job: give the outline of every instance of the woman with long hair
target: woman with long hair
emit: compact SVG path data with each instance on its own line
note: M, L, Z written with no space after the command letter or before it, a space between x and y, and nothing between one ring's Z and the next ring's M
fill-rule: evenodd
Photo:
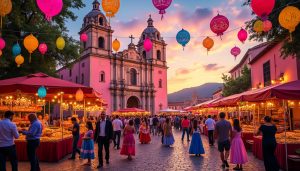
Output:
M128 160L132 160L132 156L135 156L135 142L134 135L135 131L134 124L133 120L129 120L129 123L125 126L123 135L124 135L123 143L122 146L120 154L122 155L126 155L128 156Z
M142 144L146 144L150 143L151 139L150 134L150 128L148 123L147 118L143 118L145 119L143 120L141 125L140 128L139 133L140 131L139 137L141 145Z
M232 136L230 156L230 161L232 164L236 164L236 167L232 169L235 170L243 170L242 165L248 162L248 158L247 154L243 141L241 137L242 133L242 129L240 125L240 123L238 119L234 119L233 121Z
M195 154L196 156L200 156L200 155L205 153L203 146L202 141L200 134L200 129L198 125L198 121L199 120L195 119L193 121L191 133L192 133L192 139L191 144L189 150L189 154Z
M83 141L80 155L81 159L88 159L88 162L84 165L91 165L91 159L93 159L95 158L94 151L94 147L93 134L94 134L93 130L93 126L91 121L89 121L86 123L86 127L88 130L85 134L83 138Z
M175 141L174 138L172 131L172 126L170 120L170 118L166 118L166 121L163 126L163 134L164 132L163 141L163 145L170 147L170 146L174 144Z

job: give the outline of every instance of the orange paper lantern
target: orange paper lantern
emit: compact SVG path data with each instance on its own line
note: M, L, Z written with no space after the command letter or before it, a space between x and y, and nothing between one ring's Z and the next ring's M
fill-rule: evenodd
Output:
M214 42L213 39L209 38L211 37L206 37L203 41L203 45L207 50L207 54L209 50L210 52L210 49L214 46Z

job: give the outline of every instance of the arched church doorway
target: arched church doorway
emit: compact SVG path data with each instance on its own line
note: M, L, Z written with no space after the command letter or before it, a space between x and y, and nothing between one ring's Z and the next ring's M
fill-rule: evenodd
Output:
M139 108L139 105L140 103L138 98L134 96L131 96L127 101L127 108Z

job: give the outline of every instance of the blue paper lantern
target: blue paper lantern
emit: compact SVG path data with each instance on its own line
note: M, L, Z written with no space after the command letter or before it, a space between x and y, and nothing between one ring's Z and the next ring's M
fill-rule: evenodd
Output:
M41 99L42 98L46 97L47 93L47 91L45 87L44 86L40 86L42 87L39 87L38 91L38 95Z
M21 48L19 44L17 43L13 45L12 50L13 57L17 56L17 55L21 54Z
M176 38L177 42L183 46L183 48L189 43L190 39L190 33L187 31L183 29L177 33Z

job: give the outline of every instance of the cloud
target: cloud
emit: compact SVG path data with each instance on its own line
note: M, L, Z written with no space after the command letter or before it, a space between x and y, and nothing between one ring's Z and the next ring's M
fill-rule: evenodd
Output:
M185 75L190 73L191 71L185 68L179 68L181 69L177 69L176 72L177 75Z
M215 71L226 67L223 66L218 66L218 64L214 63L211 64L203 65L204 70L207 71Z

